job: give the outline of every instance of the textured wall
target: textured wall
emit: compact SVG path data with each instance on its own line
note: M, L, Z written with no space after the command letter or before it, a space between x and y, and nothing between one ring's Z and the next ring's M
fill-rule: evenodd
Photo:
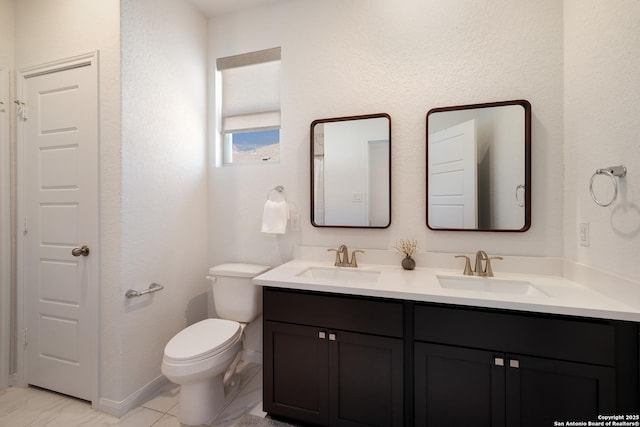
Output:
M636 0L621 0L613 2L604 0L565 0L564 5L565 37L565 128L564 145L565 149L564 216L565 256L570 259L640 281L640 264L637 257L640 252L640 139L640 81L638 73L640 69L640 2ZM621 164L627 165L628 175L620 181L618 200L607 208L598 207L590 198L588 187L592 175L596 169ZM578 244L578 226L579 222L588 222L590 226L590 246L584 247ZM600 197L606 200L611 194L612 186L606 177L598 177L595 187Z
M8 374L14 370L10 363L9 351L11 338L15 335L10 333L10 325L15 317L15 310L11 310L15 305L11 292L12 272L11 264L12 260L11 211L12 206L11 199L12 193L10 184L11 178L11 155L12 147L10 136L11 132L10 117L11 111L12 89L9 76L13 66L13 2L9 0L0 0L0 100L5 104L0 106L0 272L0 389L8 385Z
M436 1L410 0L395 2L376 0L295 0L211 20L210 25L210 65L218 57L282 45L282 98L281 164L214 168L210 175L210 263L239 259L274 264L290 259L293 245L335 246L344 242L354 247L388 249L401 237L418 238L420 250L470 253L482 248L490 253L562 256L562 205L563 71L562 3L554 0ZM528 233L461 233L429 231L425 224L425 115L433 107L526 98L531 101L533 114L533 225ZM387 111L392 117L392 226L385 230L317 229L309 224L309 124L316 119ZM301 214L301 230L278 238L259 233L262 209L268 189L282 183Z
M12 66L13 62L13 19L14 15L13 10L14 9L12 0L0 0L0 66L6 66L4 67Z
M124 304L121 363L122 375L122 396L127 396L159 375L164 346L174 334L186 326L207 316L207 295L209 283L205 278L207 271L207 190L206 110L207 20L188 2L177 0L135 0L122 3L122 202L122 282L120 286L120 305ZM149 298L132 299L125 302L122 296L127 288L144 289L153 281L164 285L165 289Z

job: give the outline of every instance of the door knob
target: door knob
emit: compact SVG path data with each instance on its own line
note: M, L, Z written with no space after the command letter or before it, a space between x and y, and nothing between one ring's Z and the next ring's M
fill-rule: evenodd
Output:
M83 246L75 248L72 251L72 255L76 257L83 256L88 256L90 252L90 249L85 245L83 245Z

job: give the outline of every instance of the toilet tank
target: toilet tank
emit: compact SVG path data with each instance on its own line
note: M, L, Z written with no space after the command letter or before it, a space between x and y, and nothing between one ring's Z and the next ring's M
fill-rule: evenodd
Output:
M212 283L213 302L216 312L220 318L239 322L248 323L254 320L262 311L262 288L251 283L253 278L269 270L270 266L242 263L228 263L209 268L208 278Z

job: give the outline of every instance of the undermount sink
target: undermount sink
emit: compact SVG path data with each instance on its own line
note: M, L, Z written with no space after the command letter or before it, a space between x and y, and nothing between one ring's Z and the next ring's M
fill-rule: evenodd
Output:
M354 268L328 267L309 267L297 275L299 277L304 277L344 282L352 282L367 283L376 282L380 275L380 271L369 270L365 270Z
M441 288L471 291L476 291L490 293L518 295L531 296L549 296L529 282L521 280L499 279L489 277L485 277L463 276L465 277L437 275Z

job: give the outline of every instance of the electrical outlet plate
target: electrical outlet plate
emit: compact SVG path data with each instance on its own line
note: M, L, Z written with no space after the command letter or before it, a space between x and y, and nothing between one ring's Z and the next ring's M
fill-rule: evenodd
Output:
M589 223L587 222L583 222L578 224L578 240L580 245L586 247L590 245L589 228Z
M292 214L290 217L290 227L291 231L299 231L300 226L299 223L299 214Z

